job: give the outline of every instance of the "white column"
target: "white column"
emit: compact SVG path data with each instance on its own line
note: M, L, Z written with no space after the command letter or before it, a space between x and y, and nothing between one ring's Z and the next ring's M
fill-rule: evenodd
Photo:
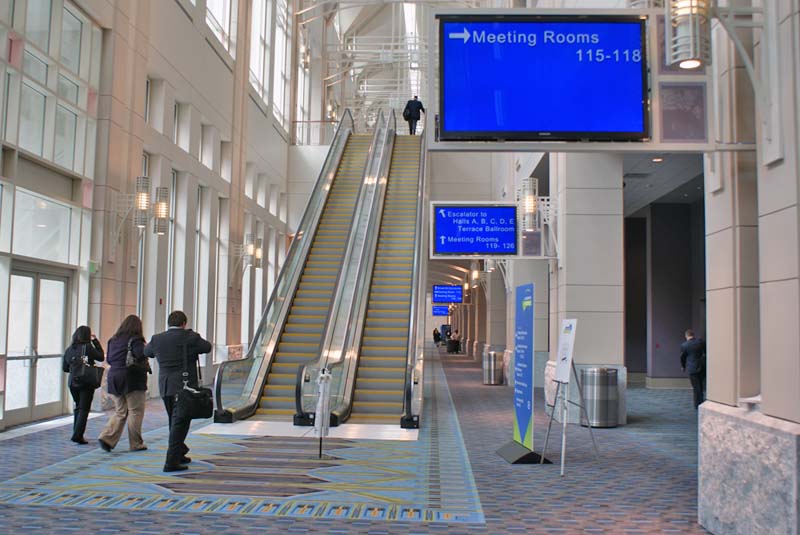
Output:
M614 154L550 154L550 175L551 197L554 191L560 209L559 226L559 238L561 257L554 269L551 282L556 313L555 322L551 322L551 333L557 333L563 319L578 319L574 354L575 367L592 366L611 367L617 369L620 406L619 423L625 424L625 411L626 369L624 365L624 243L622 183L622 156ZM546 372L546 393L550 402L553 391L550 379L554 375L557 341L554 337ZM578 412L576 408L570 415L570 421L578 422ZM578 397L577 388L570 388L570 394Z

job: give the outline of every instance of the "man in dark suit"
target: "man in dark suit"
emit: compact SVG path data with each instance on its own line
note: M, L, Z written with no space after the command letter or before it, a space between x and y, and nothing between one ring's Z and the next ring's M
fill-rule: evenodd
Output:
M198 355L211 352L212 345L198 334L187 328L187 316L181 311L172 311L168 318L168 330L153 336L150 342L144 349L145 355L158 361L159 367L159 390L168 415L169 427L169 443L164 471L169 472L186 470L191 459L185 455L190 451L184 442L189 430L191 419L180 411L175 411L177 395L183 388L185 380L192 387L198 387Z
M681 353L680 357L682 370L688 373L692 386L694 394L694 406L696 410L704 400L704 393L706 373L706 345L704 341L695 337L695 333L691 328L685 331L686 340L681 346Z
M421 117L420 112L425 113L425 109L421 101L419 101L417 96L413 96L413 100L409 100L406 105L403 112L403 118L408 122L409 126L410 135L415 135L417 121L418 122Z

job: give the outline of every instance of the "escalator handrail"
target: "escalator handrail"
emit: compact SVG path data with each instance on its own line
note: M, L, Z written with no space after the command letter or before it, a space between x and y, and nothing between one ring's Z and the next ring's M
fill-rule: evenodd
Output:
M230 422L249 417L255 412L266 377L277 347L276 336L279 336L291 306L292 299L286 299L280 304L281 308L269 337L269 343L249 393L243 390L240 399L247 399L243 404L231 407L223 407L222 385L225 368L229 366L243 366L242 361L255 360L255 351L264 345L259 342L265 332L268 313L276 304L276 290L281 287L285 279L289 279L289 289L286 294L294 295L306 260L296 262L294 270L290 273L287 269L296 255L307 257L333 181L338 167L344 153L347 140L355 131L355 122L350 110L346 109L335 131L328 154L316 181L297 229L275 282L274 288L264 308L252 342L244 359L223 362L217 370L214 388L216 411L215 419ZM322 200L317 199L316 210L312 210L315 194L324 195Z
M326 320L322 330L323 335L320 345L320 353L317 360L298 366L297 381L295 391L295 397L296 421L309 418L302 406L303 386L309 367L321 367L326 365L328 356L327 349L330 344L333 328L336 318L333 311L337 309L342 296L343 275L346 271L345 267L351 260L357 232L356 218L363 208L360 203L364 194L367 181L372 171L372 164L378 150L380 126L385 120L382 112L380 112L370 145L351 221L354 223L351 227L345 249L342 258L342 264L336 280Z
M425 180L427 137L423 132L420 143L419 176L417 197L417 207L414 242L414 254L412 266L411 297L410 304L407 353L407 361L403 409L403 420L408 421L413 417L412 410L412 400L414 384L413 376L416 360L418 325L420 312L419 307L420 298L423 291L421 277L423 255L428 252L422 250L423 240L426 235L423 227L427 200L426 195L426 189L427 185Z
M347 373L342 382L344 390L340 406L331 407L332 418L339 422L346 420L351 410L363 331L378 241L380 232L386 193L388 186L388 177L396 133L397 124L395 111L391 110L386 128L382 154L376 178L385 180L376 184L378 188L373 197L369 225L372 232L365 237L369 244L362 249L362 255L359 261L358 284L355 289L355 294L360 296L359 307L354 306L356 299L351 302L349 312L348 329L342 346L341 359L331 365L332 375L336 375L334 369L349 364L349 368L341 373Z
M334 292L334 302L331 306L330 313L326 322L322 344L320 346L320 357L316 362L305 365L297 376L298 383L295 388L296 421L311 422L310 414L303 409L303 384L310 375L306 372L310 368L318 369L326 366L332 371L332 375L336 376L334 370L344 364L348 349L349 328L342 340L337 359L331 360L332 353L336 351L334 337L342 303L348 296L343 295L346 290L342 285L345 274L354 277L353 296L364 290L362 281L365 258L368 252L374 256L375 238L377 234L375 220L375 200L380 194L380 186L385 190L386 186L385 180L381 185L380 180L385 174L387 146L393 137L397 123L393 111L388 122L381 111L375 124L373 143L374 151L370 152L365 171L364 181L372 177L375 187L371 198L364 197L369 193L365 190L360 191L357 205L354 211L353 226L350 232L344 254L343 267L339 275ZM371 246L362 246L361 253L357 258L356 242L359 232L362 227L360 222L366 209L368 220L364 225L369 232L364 238L365 243L371 243ZM353 303L356 299L352 299L345 305L347 309L345 314L347 318L353 317ZM344 266L348 266L357 261L354 276ZM378 138L382 131L382 139ZM351 319L346 324L350 325Z

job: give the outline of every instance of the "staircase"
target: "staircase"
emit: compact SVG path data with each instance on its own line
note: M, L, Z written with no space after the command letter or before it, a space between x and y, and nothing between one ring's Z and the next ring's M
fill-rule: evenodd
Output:
M350 423L386 423L397 424L402 414L407 352L412 271L420 159L420 136L398 136L395 139L374 266L360 351Z
M255 419L284 420L290 421L295 413L295 389L298 367L318 357L324 327L338 274L341 270L344 251L352 222L353 212L367 157L372 136L368 134L351 135L348 141L330 191L299 282L286 323L278 341L278 347L267 377Z

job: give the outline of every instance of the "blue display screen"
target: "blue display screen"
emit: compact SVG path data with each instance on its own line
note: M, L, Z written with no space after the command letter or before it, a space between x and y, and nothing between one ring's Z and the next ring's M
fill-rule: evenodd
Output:
M517 255L517 224L516 205L445 205L434 205L434 226L433 255Z
M448 316L449 314L449 306L443 305L436 305L432 306L432 315L435 316Z
M647 136L648 126L646 107L647 93L644 21L636 17L472 16L440 15L440 140L639 140Z
M433 288L432 303L463 303L463 288L459 285L434 285Z

